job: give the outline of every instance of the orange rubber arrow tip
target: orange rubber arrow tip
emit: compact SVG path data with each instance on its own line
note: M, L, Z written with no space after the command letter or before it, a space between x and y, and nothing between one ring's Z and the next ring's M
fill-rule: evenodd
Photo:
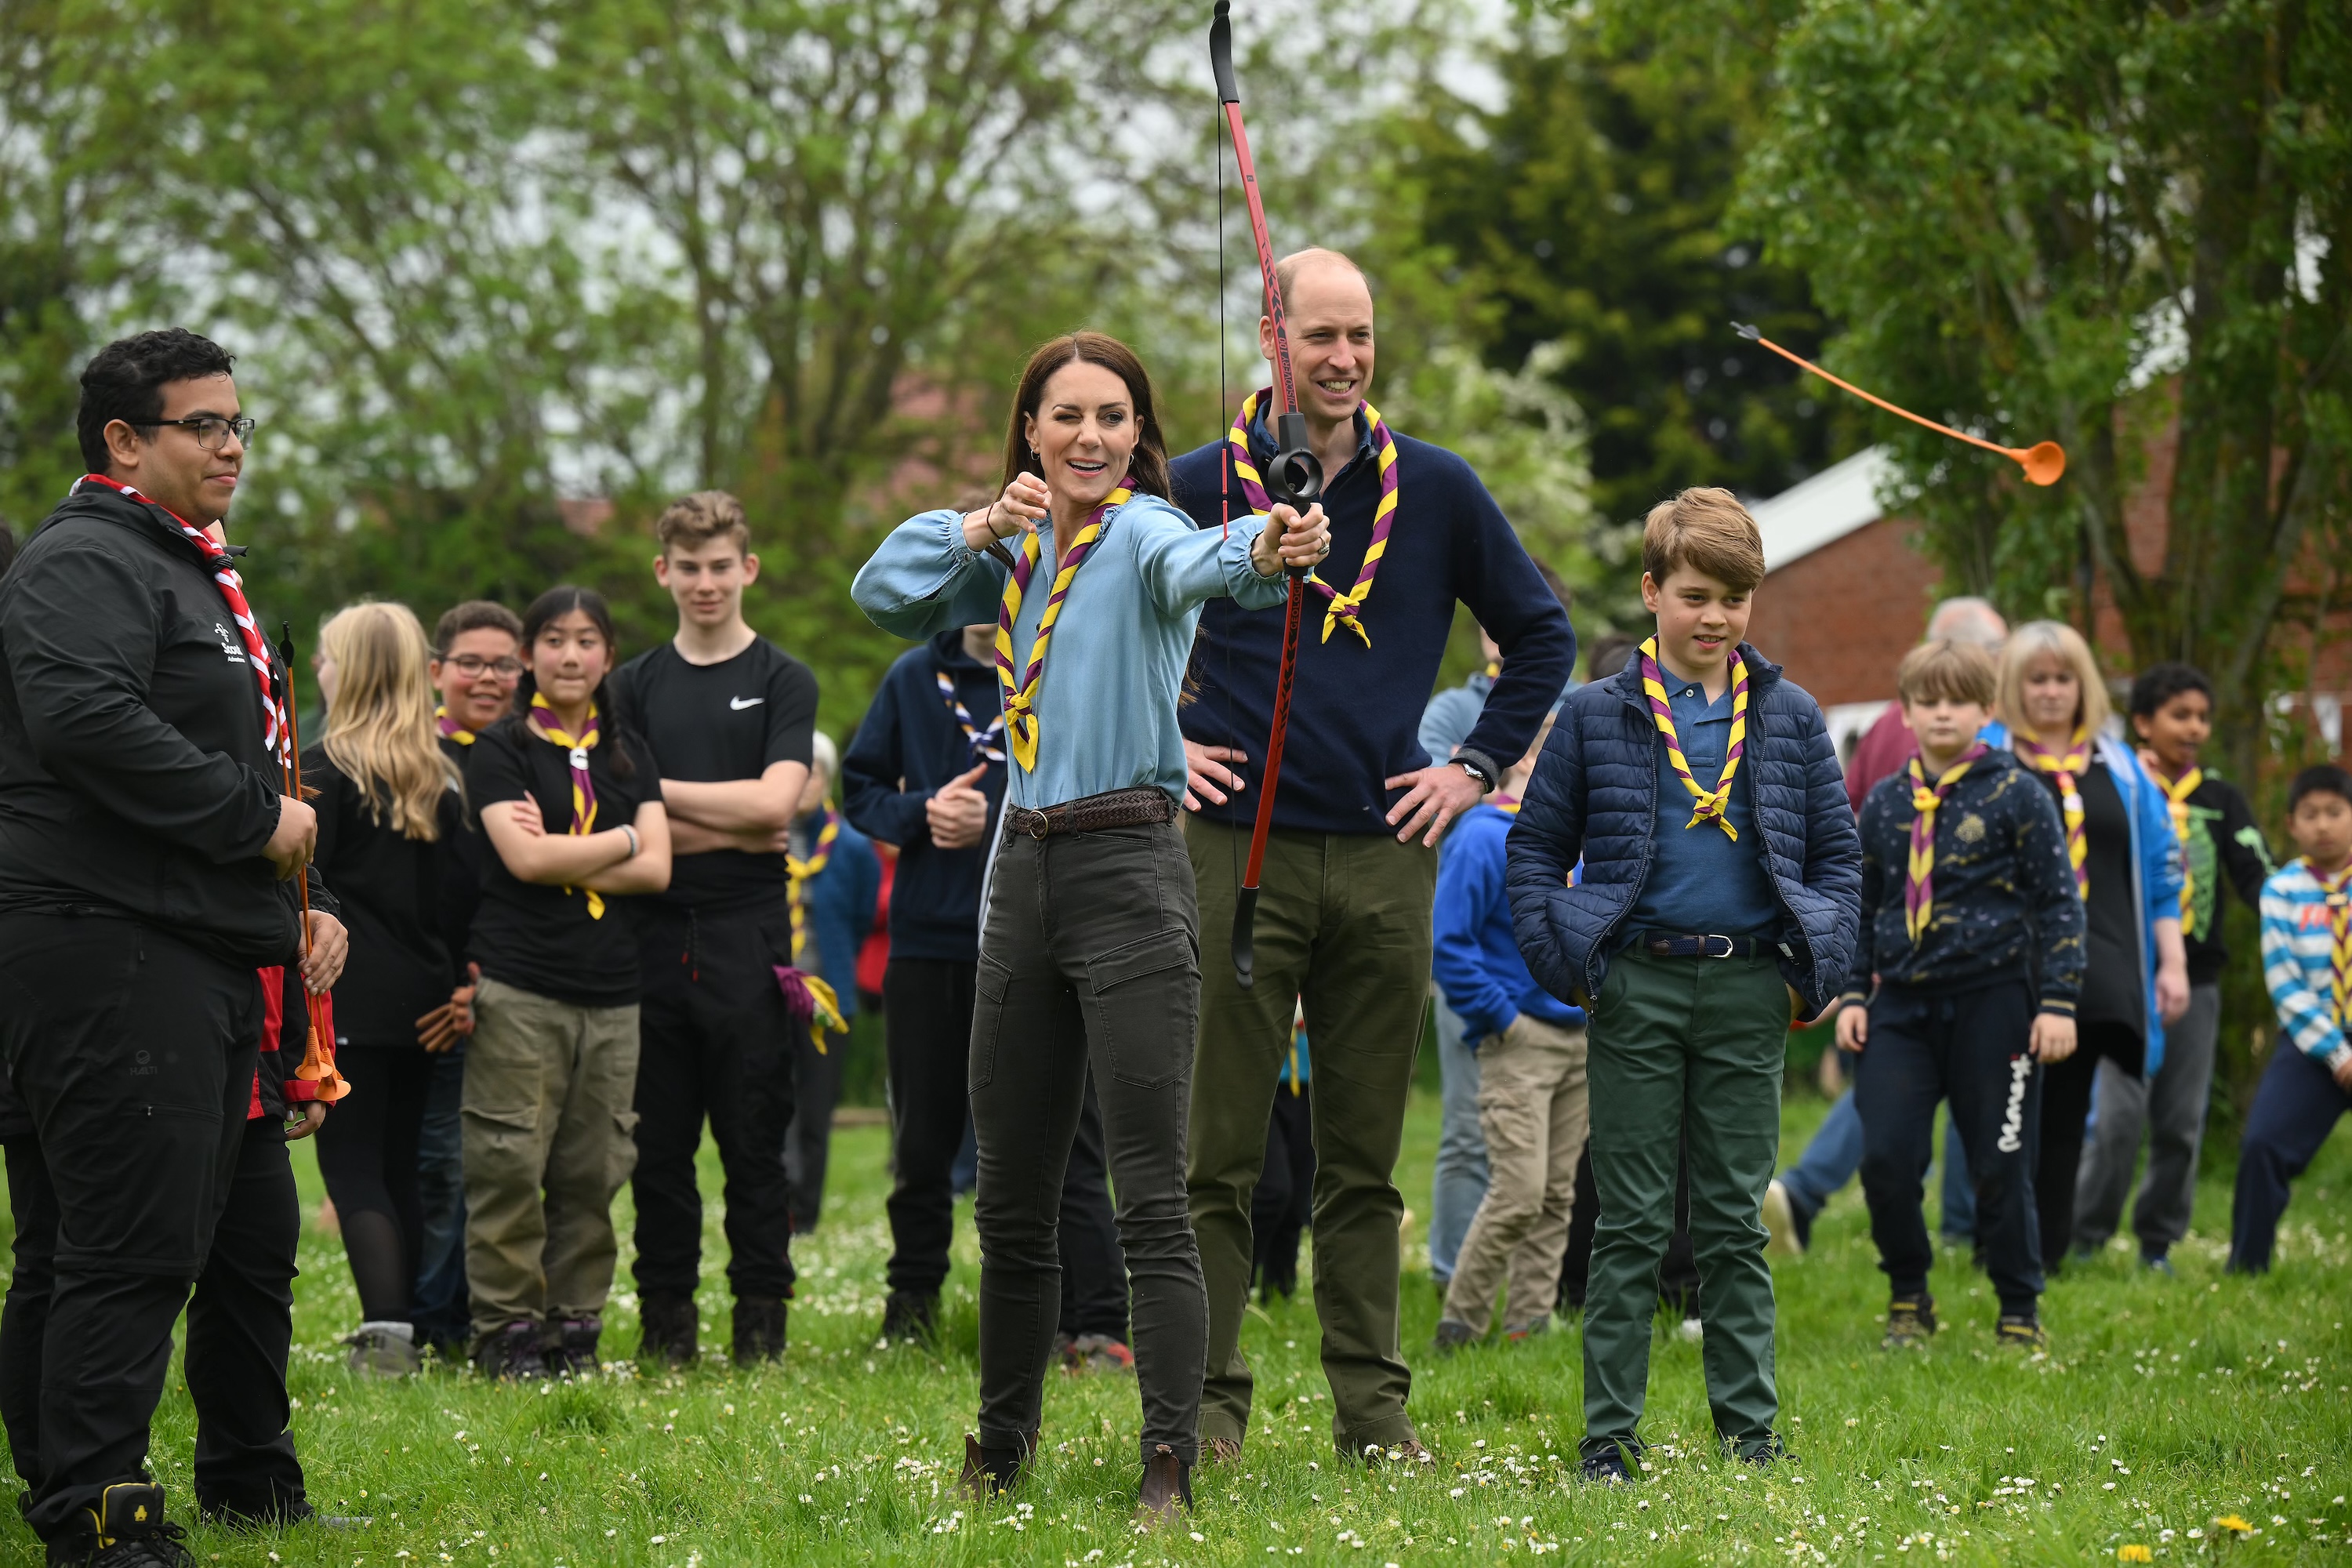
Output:
M1919 416L1840 379L1813 363L1766 339L1755 325L1731 322L1732 329L1740 337L1754 342L1834 385L1901 417L1958 440L2003 455L2019 463L2027 481L2041 488L2054 484L2065 472L2066 459L2063 449L2056 442L2043 441L2029 448L2011 448Z

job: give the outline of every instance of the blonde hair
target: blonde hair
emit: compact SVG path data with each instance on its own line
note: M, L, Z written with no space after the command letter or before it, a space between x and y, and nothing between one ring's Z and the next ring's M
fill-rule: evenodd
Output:
M2006 645L2001 662L1998 695L1999 716L2013 730L2031 729L2024 721L2023 689L2028 671L2044 658L2055 658L2075 675L2080 694L2074 727L2095 736L2104 731L2112 714L2111 699L2091 647L2074 627L2057 620L2035 620L2014 628Z
M827 782L827 792L829 795L831 784L839 776L839 758L837 746L831 737L822 731L813 731L811 772L824 774Z
M1654 583L1662 586L1675 569L1685 566L1716 579L1738 593L1753 592L1767 573L1759 528L1731 491L1717 488L1690 488L1652 509L1645 519L1643 545L1643 568Z
M1997 698L1998 675L1991 654L1976 643L1939 638L1913 647L1901 661L1897 674L1897 692L1903 703L1944 700L1976 704L1990 710Z
M368 802L372 816L414 840L430 842L439 837L438 807L444 792L458 787L458 774L441 752L434 716L436 694L426 673L431 651L419 620L404 605L362 601L333 615L320 627L320 650L338 667L338 690L328 718L323 751Z

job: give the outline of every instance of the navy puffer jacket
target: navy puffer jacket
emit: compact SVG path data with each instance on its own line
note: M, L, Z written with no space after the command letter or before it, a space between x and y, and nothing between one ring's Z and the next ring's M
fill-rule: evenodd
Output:
M1507 840L1507 881L1517 941L1534 977L1555 996L1598 995L1619 929L1634 905L1651 867L1655 798L1664 750L1643 692L1638 658L1617 675L1578 689L1562 707ZM1861 846L1834 749L1815 700L1747 644L1738 650L1750 673L1746 746L1735 786L1748 791L1761 853L1781 910L1781 970L1812 1016L1839 994L1859 931ZM1580 856L1584 868L1576 887L1565 885Z

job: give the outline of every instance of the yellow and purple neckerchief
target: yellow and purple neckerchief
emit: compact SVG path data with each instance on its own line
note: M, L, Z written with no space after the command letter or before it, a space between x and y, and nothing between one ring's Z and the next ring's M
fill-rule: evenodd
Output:
M2012 745L2017 754L2037 771L2053 776L2058 788L2067 837L2067 851L2079 897L2087 900L2087 847L2084 804L2080 790L2080 775L2086 771L2092 759L2091 737L2086 727L2076 729L2068 750L2063 753L2053 752L2021 731L2012 731Z
M2332 878L2321 879L2315 870L2311 872L2321 889L2327 912L2331 941L2331 988L2335 1019L2340 1031L2352 1024L2352 865L2346 866ZM2311 869L2307 859L2305 868Z
M567 749L572 810L568 835L583 837L593 832L598 805L589 765L589 753L599 742L601 732L599 715L593 700L580 733L575 736L562 729L554 710L541 694L534 693L530 710L530 729L551 742ZM587 910L592 919L601 920L605 912L605 903L599 892L589 889L585 894ZM564 890L568 896L573 889L567 886Z
M2170 816L2179 851L2183 879L2180 894L2181 930L2184 939L2195 934L2195 893L2194 868L2189 850L2189 837L2194 817L2189 798L2204 781L2201 768L2193 766L2177 781L2167 780L2161 772L2152 767L2148 771L2167 796Z
M996 744L1005 727L1002 711L985 730L979 728L967 707L960 699L952 679L945 670L935 672L939 689L950 713L961 728L968 747L967 766L986 763L1003 763L1006 753Z
M1359 405L1368 422L1377 458L1381 495L1376 509L1371 535L1354 585L1346 595L1338 593L1310 570L1306 581L1329 601L1320 638L1327 643L1337 625L1345 624L1369 647L1370 639L1360 619L1388 541L1400 498L1395 438L1375 409L1367 402ZM1250 508L1259 514L1270 513L1272 503L1249 447L1248 431L1258 406L1272 396L1270 389L1263 389L1246 397L1228 434L1234 468Z
M829 1054L825 1039L827 1031L846 1034L849 1029L840 1012L837 993L825 980L797 966L807 940L804 885L826 868L832 847L842 829L839 815L827 805L807 858L786 855L792 964L772 966L793 1019L810 1025L813 1044L821 1055Z
M1932 919L1936 818L1939 807L1954 786L1989 750L1980 740L1965 751L1953 765L1941 773L1931 787L1926 779L1922 757L1915 753L1906 765L1915 816L1910 826L1906 879L1905 887L1905 930L1915 947Z
M477 734L448 716L445 705L436 705L435 715L436 727L440 737L453 741L461 745L472 745L477 740Z
M1041 531L1030 531L1003 594L995 644L995 663L1003 698L1001 719L1011 740L1013 754L1024 771L1034 772L1038 744L1038 720L1034 706L1042 682L1042 672L1053 629L1076 575L1102 533L1107 514L1131 499L1134 482L1130 475L1088 516L1064 554L1036 630L1025 669L1016 684L1013 637L1019 609L1042 554Z
M1671 767L1695 800L1694 814L1685 829L1713 820L1735 842L1738 834L1727 816L1732 788L1744 749L1749 683L1744 662L1735 647L1727 656L1733 703L1726 757L1716 788L1709 790L1699 785L1680 744L1665 689L1664 673L1656 659L1657 638L1654 636L1639 647L1641 680L1655 726L1664 741Z

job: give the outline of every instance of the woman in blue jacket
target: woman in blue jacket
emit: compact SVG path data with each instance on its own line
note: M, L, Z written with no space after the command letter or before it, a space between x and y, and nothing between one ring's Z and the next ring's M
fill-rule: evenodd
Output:
M1999 700L2009 745L2056 795L2067 827L2069 853L2088 917L2085 973L2078 1011L2078 1047L2073 1056L2047 1067L2035 1186L2044 1268L2057 1270L2070 1249L2081 1152L2098 1060L2105 1056L2133 1075L2152 1078L2163 1060L2164 1026L2186 1011L2189 994L2179 915L2182 872L2167 799L2127 745L2106 732L2111 710L2106 689L2086 641L2064 623L2043 620L2016 627L2004 651Z

